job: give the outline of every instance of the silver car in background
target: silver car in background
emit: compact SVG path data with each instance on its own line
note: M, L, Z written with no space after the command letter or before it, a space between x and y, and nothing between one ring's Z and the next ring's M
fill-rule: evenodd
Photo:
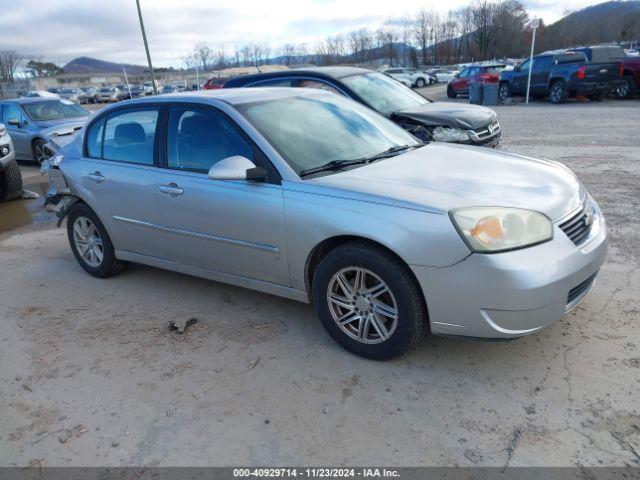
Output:
M502 339L519 337L546 328L579 303L592 288L606 252L606 226L598 206L572 172L558 163L485 149L440 143L422 144L396 124L364 106L334 94L314 89L261 88L220 90L133 100L106 108L88 124L83 136L62 149L45 164L51 181L48 197L61 220L66 216L70 247L81 266L93 276L108 277L121 272L127 262L138 262L312 303L326 331L347 350L367 358L384 359L400 355L430 332L435 334Z
M91 113L69 100L35 97L0 101L0 122L4 123L14 145L16 159L23 160L35 161L41 164L49 155L45 146L49 142L55 138L72 136L80 130Z
M84 104L89 103L89 97L82 89L78 88L64 88L59 91L59 96L64 99L69 100L75 103L80 104Z

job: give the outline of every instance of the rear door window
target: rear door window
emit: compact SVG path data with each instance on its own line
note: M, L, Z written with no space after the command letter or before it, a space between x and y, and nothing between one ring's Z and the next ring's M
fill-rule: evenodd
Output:
M154 148L156 127L158 118L158 107L146 107L142 108L130 109L122 111L115 111L107 117L103 145L103 159L147 165L154 165Z
M250 86L261 87L292 87L294 81L290 79L269 79L271 80L266 80L256 83Z
M547 70L550 66L552 62L552 57L548 56L543 56L545 57L540 57L534 58L534 61L532 69L533 72L543 72Z
M311 80L302 80L298 83L300 88L314 88L323 90L340 95L341 93L334 87L326 83L321 81Z

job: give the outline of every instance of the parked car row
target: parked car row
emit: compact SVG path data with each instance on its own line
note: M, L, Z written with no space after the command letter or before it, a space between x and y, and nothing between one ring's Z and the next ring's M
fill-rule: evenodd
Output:
M448 82L447 93L449 98L469 94L469 88L472 83L498 83L498 100L502 102L513 96L526 96L530 73L529 95L535 98L548 98L551 103L562 103L570 98L583 97L596 101L611 93L620 99L633 97L637 92L640 85L640 58L627 57L623 49L617 46L606 46L576 47L575 48L544 52L511 68L504 64L480 64L468 66Z

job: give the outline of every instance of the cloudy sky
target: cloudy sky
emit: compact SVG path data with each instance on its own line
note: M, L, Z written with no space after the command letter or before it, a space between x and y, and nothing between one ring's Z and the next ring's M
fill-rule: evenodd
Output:
M444 11L466 5L469 0L338 0L140 0L154 64L161 66L180 66L185 55L191 51L196 43L204 41L215 47L222 45L231 52L233 46L253 42L269 43L275 52L285 42L314 44L321 38L363 27L375 28L385 20L411 16L421 8ZM2 0L0 11L0 49L13 49L22 54L61 64L79 56L88 56L111 61L139 64L145 64L145 59L134 0ZM604 0L524 0L529 12L551 23L570 11L598 3Z

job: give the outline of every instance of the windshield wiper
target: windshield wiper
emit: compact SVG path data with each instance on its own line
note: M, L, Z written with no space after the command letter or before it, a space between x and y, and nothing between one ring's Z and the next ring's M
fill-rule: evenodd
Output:
M416 144L414 145L406 145L396 146L392 147L387 150L382 152L365 158L368 163L376 160L390 157L395 155L401 152L418 148L424 146L423 144Z
M303 177L316 173L324 171L338 170L352 165L363 164L367 164L373 161L393 156L403 151L420 147L424 144L417 144L413 145L407 145L395 146L377 154L365 157L349 160L334 160L320 166L300 171L298 176Z
M336 170L352 165L367 163L367 158L359 158L361 159L345 160L333 160L317 167L310 168L299 172L299 177L304 177L316 173L324 171Z

